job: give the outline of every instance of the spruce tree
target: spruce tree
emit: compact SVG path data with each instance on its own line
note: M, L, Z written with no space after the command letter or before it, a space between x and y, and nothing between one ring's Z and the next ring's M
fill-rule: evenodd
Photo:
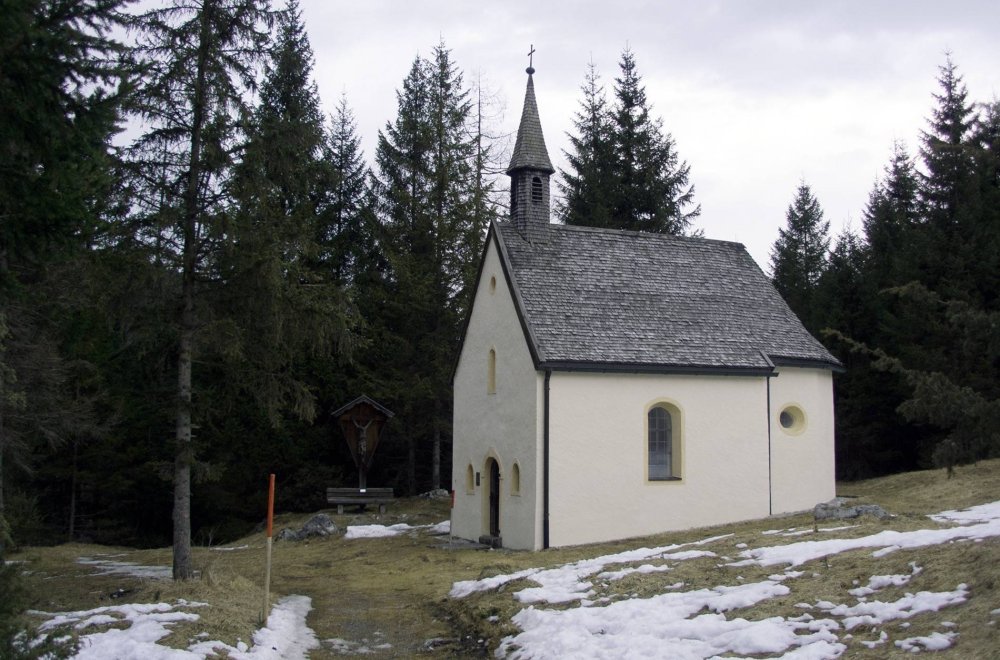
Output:
M115 62L122 46L109 35L122 24L120 10L124 0L6 0L0 13L0 61L0 144L3 150L0 168L0 287L5 286L12 263L44 259L51 250L72 239L92 233L89 228L97 222L97 201L110 184L109 144L118 119L125 73Z
M806 183L801 182L794 198L786 213L786 227L779 230L779 237L772 248L771 255L772 280L778 291L808 329L814 333L818 330L815 320L814 291L827 265L827 254L829 247L829 221L824 221L822 209Z
M924 229L918 267L923 274L921 279L930 288L946 298L966 299L976 289L971 269L975 259L975 246L970 242L977 215L976 187L973 172L973 147L971 136L974 120L974 110L967 98L967 90L950 55L940 70L939 78L940 92L933 95L938 105L932 112L927 130L922 133L921 157L922 165L920 195Z
M121 24L121 0L11 0L2 4L0 27L0 182L0 563L10 530L4 512L12 464L30 471L49 446L63 443L75 428L85 428L88 411L70 403L68 383L70 368L60 351L58 302L78 299L75 290L52 287L50 274L58 261L85 250L105 212L113 181L109 152L127 82L116 60L123 47L110 36Z
M981 105L981 110L973 131L972 140L974 147L973 164L977 202L975 213L976 220L970 239L973 247L972 262L972 280L976 288L976 296L985 311L1000 311L1000 100Z
M932 112L929 129L923 132L921 154L925 171L922 176L921 197L924 213L928 222L948 236L949 229L959 222L963 201L969 191L972 163L969 139L973 125L974 111L967 98L967 90L955 64L949 56L941 67L938 81L942 91L933 95L938 105Z
M614 154L611 119L604 90L595 64L590 62L581 90L583 97L573 121L576 135L568 134L572 152L563 151L570 169L560 171L561 179L558 184L563 195L559 203L558 213L566 224L605 227L616 226L612 219L610 205L613 199Z
M869 197L862 219L868 256L867 268L875 289L904 284L916 275L912 264L919 221L918 178L911 159L902 143L896 143L890 163L885 168L883 178L876 183Z
M225 284L218 331L206 337L214 340L221 361L239 377L225 378L222 390L254 400L273 426L280 425L284 412L311 423L316 414L314 395L295 368L305 355L329 359L349 334L345 298L333 275L318 265L316 235L328 179L323 152L327 142L316 84L311 79L313 56L295 0L278 17L278 35L266 59L259 100L249 126L241 161L235 168L232 186L237 206L231 214L226 240L221 243L220 280Z
M364 162L360 139L357 134L354 116L348 105L346 96L342 96L332 117L323 156L328 182L321 204L318 242L320 247L319 260L322 268L331 274L335 282L344 285L354 282L366 244L364 220L368 201L368 169Z
M156 249L155 260L179 278L173 327L176 333L177 379L175 402L175 425L173 578L180 580L192 578L191 541L191 472L194 459L192 440L192 386L199 331L206 327L208 306L203 299L206 284L216 280L220 245L231 204L227 184L232 174L233 152L239 137L238 119L246 112L247 93L255 83L256 65L268 42L271 13L267 0L174 0L166 7L149 10L133 18L138 35L135 52L142 76L135 103L147 129L130 149L134 197L132 205L139 241Z
M374 321L380 328L382 346L394 352L378 366L395 363L400 371L392 376L387 397L395 401L397 416L408 420L406 488L412 492L417 487L417 454L426 446L439 446L450 433L451 400L450 387L451 368L459 343L461 321L467 308L472 277L484 226L477 226L473 209L475 145L467 130L471 106L460 72L451 60L450 53L441 43L430 60L416 57L398 95L398 115L380 134L376 154L376 183L379 241L389 266L382 285L385 302Z
M614 93L616 101L612 111L612 142L614 147L613 190L611 209L614 224L620 228L660 233L681 234L688 232L692 222L700 213L700 205L693 205L694 187L689 182L690 166L679 159L673 137L663 131L662 119L651 117L651 111L633 53L626 48L619 63L621 76L616 79Z

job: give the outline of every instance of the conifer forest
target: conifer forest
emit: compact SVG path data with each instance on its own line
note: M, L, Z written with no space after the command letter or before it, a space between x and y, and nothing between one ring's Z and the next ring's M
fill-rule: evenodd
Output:
M174 577L190 577L189 546L235 539L261 521L268 473L278 474L277 510L310 512L324 507L326 487L356 485L356 470L331 412L363 393L394 411L368 480L407 496L450 485L451 380L487 228L506 214L510 139L484 128L482 97L443 41L414 58L371 153L363 153L349 97L341 96L331 117L323 113L313 76L314 58L296 0L278 10L265 0L210 0L152 3L141 11L121 0L0 0L0 547L79 540L137 546L174 545ZM898 143L859 209L862 227L834 236L807 181L789 182L787 216L764 268L794 312L846 367L835 379L837 474L843 481L935 466L956 467L1000 452L1000 101L969 98L958 61L943 55L937 80L927 80L926 127L914 149ZM711 218L701 215L693 171L647 100L638 54L626 48L606 88L582 47L579 110L566 120L571 145L562 160L554 220L574 224L690 235L711 234Z

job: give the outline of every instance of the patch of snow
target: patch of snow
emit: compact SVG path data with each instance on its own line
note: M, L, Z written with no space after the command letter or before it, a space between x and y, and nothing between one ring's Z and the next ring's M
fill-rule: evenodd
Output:
M432 525L428 528L428 533L433 534L450 534L450 520L446 520L439 523Z
M348 526L344 538L348 540L363 538L379 538L397 536L409 532L419 530L427 530L432 534L446 534L450 532L450 519L433 525L422 525L412 526L405 523L400 523L388 526L375 524L367 525Z
M886 575L872 576L869 580L868 585L849 590L849 594L859 598L870 595L888 586L902 586L908 583L915 575L919 574L923 570L914 562L910 562L911 570L911 574L907 575Z
M145 566L130 562L119 562L87 557L77 557L76 563L87 566L92 566L98 570L92 575L124 575L144 579L167 579L172 577L172 566Z
M884 631L885 630L881 631L878 640L868 641L862 640L860 643L870 649L871 649L884 644L888 639L888 634Z
M243 550L247 549L251 546L247 545L243 545L235 547L213 547L209 550L220 552L227 552Z
M656 572L663 572L672 570L672 567L668 565L658 565L644 564L640 566L628 568L616 571L606 571L598 574L596 577L614 581L621 579L629 575L636 574L648 574Z
M942 520L976 523L947 528L918 530L903 532L888 530L855 539L833 539L821 541L805 541L778 546L772 546L742 551L740 555L744 560L730 564L734 566L755 565L766 566L783 563L798 566L809 561L848 551L867 548L877 548L873 556L880 557L900 549L909 549L941 544L962 539L990 538L1000 536L1000 501L961 512L946 512L937 515Z
M271 609L265 626L255 631L253 637L254 646L246 650L246 645L232 647L220 642L200 642L188 648L200 658L225 650L232 660L307 660L309 651L319 647L319 643L314 632L306 623L306 618L312 607L310 597L298 595L291 595L283 598Z
M200 641L183 650L161 646L157 642L171 633L168 626L181 621L197 621L199 615L178 609L204 607L208 604L179 600L173 605L165 603L106 606L84 611L56 613L38 627L42 633L66 625L81 631L97 626L128 624L122 628L112 628L79 636L80 647L73 660L141 659L146 660L203 660L223 649L234 660L305 660L308 650L318 647L314 634L305 624L306 615L311 608L311 600L303 596L290 596L283 599L273 608L266 625L254 633L255 646L251 649L241 642L235 647L216 641Z
M879 601L861 602L854 606L840 605L829 607L830 603L817 603L817 608L825 610L831 615L843 617L845 629L850 630L860 625L880 625L892 620L909 618L918 613L939 610L944 607L959 604L966 601L969 593L967 585L961 584L952 592L932 592L922 591L915 594L906 594L900 599L890 602Z
M918 636L896 641L895 645L905 651L918 652L922 646L925 650L934 651L940 651L949 648L957 634L953 632L944 633L934 632L927 636Z
M515 598L522 603L565 603L593 596L592 583L583 579L602 572L607 565L662 559L679 561L715 555L709 551L693 550L677 551L686 546L708 544L733 536L730 534L702 539L696 542L651 548L641 548L579 561L550 569L527 569L513 574L454 583L449 594L452 598L461 598L475 592L490 590L514 580L529 577L540 586L529 587L515 593Z
M726 653L747 655L784 652L793 649L786 657L810 658L835 657L847 649L830 630L838 626L831 620L815 624L809 634L798 635L799 628L808 629L808 624L787 622L779 616L752 622L742 618L727 619L721 612L747 607L771 598L788 595L788 587L768 581L750 584L659 595L651 598L620 601L604 607L578 608L566 610L543 610L529 607L516 614L512 621L522 630L519 634L503 639L496 656L514 658L563 657L584 658L639 657L705 658ZM714 613L697 614L704 609Z
M963 524L987 522L1000 518L1000 501L974 506L960 511L950 510L927 516L936 522L946 523L947 522Z
M461 581L453 583L449 596L453 598L463 598L473 593L495 589L503 585L513 581L531 576L543 570L540 568L530 568L510 574L501 575L475 580Z
M344 537L345 539L374 538L390 537L399 535L417 528L404 523L400 523L388 526L374 524L370 525L366 525L348 526Z

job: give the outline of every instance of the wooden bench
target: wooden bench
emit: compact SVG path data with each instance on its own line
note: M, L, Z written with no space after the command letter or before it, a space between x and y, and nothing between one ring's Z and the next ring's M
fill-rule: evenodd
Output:
M363 511L368 504L377 504L379 508L379 513L384 514L386 510L386 504L391 503L394 499L392 488L368 488L364 489L352 488L327 488L327 503L333 505L337 505L337 514L343 514L345 506L357 506Z

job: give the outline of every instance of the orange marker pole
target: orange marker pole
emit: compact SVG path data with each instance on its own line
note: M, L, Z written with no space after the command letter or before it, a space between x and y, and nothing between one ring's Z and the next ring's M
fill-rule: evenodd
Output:
M263 606L261 620L262 625L266 622L269 615L269 593L271 566L272 546L273 518L275 483L275 475L271 473L269 479L268 501L267 508L266 541L266 555L265 578Z

